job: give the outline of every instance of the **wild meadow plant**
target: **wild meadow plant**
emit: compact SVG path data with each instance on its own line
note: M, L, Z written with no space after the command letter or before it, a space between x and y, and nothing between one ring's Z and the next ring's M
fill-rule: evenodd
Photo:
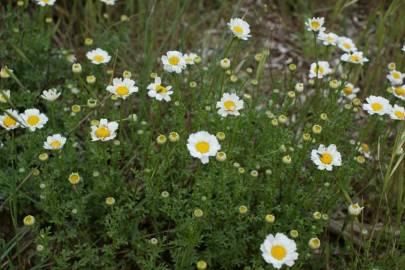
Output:
M190 31L207 31L205 20L196 10L209 13L203 1L172 1L58 0L8 1L1 7L0 82L1 133L0 208L1 218L0 269L360 269L405 269L403 220L404 200L405 86L404 82L405 46L396 39L391 45L396 60L381 59L381 52L351 38L341 28L335 26L336 33L329 31L328 18L307 16L300 21L309 54L295 60L306 64L287 63L280 69L272 69L274 49L257 37L260 19L242 9L242 1L213 1L211 9L230 16L217 21L214 43L186 37ZM387 8L390 16L405 5L393 0ZM190 8L195 8L192 23L180 22ZM353 5L338 1L334 11ZM286 1L278 6L282 12L287 6ZM387 78L374 81L381 73ZM222 13L232 7L234 14ZM371 64L378 58L378 68ZM396 22L405 26L405 19Z

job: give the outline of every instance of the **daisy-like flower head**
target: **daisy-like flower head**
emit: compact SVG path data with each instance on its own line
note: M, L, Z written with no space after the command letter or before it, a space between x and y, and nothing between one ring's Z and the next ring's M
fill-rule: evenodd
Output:
M53 4L57 1L55 0L34 0L38 5L43 6L50 6L55 5Z
M107 86L107 91L123 99L125 99L130 95L139 91L137 86L135 86L135 81L128 78L114 78L113 81L113 85L111 85Z
M398 120L405 120L405 111L404 107L400 106L395 104L392 109L390 116L391 119Z
M323 170L332 171L334 165L335 166L342 166L341 155L337 150L336 147L333 143L327 147L326 147L322 144L316 149L312 150L311 155L311 159L318 168L319 170Z
M341 56L341 60L345 62L347 62L355 64L359 64L364 65L362 64L369 61L368 58L367 58L363 56L363 52L357 51L350 53L346 53Z
M156 99L156 100L160 101L165 100L163 101L169 102L171 99L170 95L173 94L172 88L170 85L166 86L163 86L161 83L161 78L159 77L155 77L155 81L152 83L148 85L147 89L149 90L148 93L149 96Z
M50 89L48 90L44 90L41 95L41 99L42 98L48 101L54 101L59 98L59 97L61 94L61 92L58 92L57 89Z
M10 98L11 94L10 95L10 90L0 90L0 102L3 103L7 103Z
M405 52L405 43L402 48L402 51Z
M387 76L387 78L393 86L394 85L401 85L405 76L405 74L401 73L401 72L396 70L392 70Z
M193 65L195 64L195 60L198 56L197 54L193 53L186 53L188 54L184 54L184 59L187 65Z
M10 74L13 74L13 70L9 68L6 66L2 67L1 66L0 73L0 77L3 78L8 78L12 75Z
M225 117L229 115L239 116L240 115L239 110L243 109L244 103L235 93L224 93L220 101L216 103L216 107L218 108L218 114L222 116L223 117Z
M91 133L92 141L108 141L113 139L117 136L116 132L118 128L118 123L114 121L110 122L109 123L107 119L101 119L98 125L92 125L91 128Z
M71 173L68 178L69 182L73 185L75 185L79 183L82 179L82 177L78 174L80 173L75 172L73 173Z
M334 33L330 32L331 33L320 32L318 35L318 39L322 41L323 41L323 45L328 46L336 46L338 42L339 36Z
M346 82L342 90L341 91L342 96L343 96L351 100L355 98L357 93L361 90L357 87L354 87L354 85L352 83Z
M358 203L354 203L356 204L350 204L348 208L348 210L349 214L353 216L357 216L360 215L360 214L364 208L365 207L360 207Z
M390 104L388 100L380 96L373 96L373 95L366 98L366 103L363 104L363 109L367 111L370 115L377 114L379 115L390 114L392 110L392 106Z
M21 122L18 111L11 109L7 109L3 115L0 115L0 125L7 130L11 130L16 128L20 126L19 122Z
M327 75L331 73L332 73L332 69L330 67L328 62L324 61L318 61L318 63L312 63L310 67L310 72L309 77L312 78L319 77L317 78L322 78Z
M77 60L76 56L73 54L69 54L66 56L66 60L71 63L75 63Z
M163 65L164 70L170 72L181 73L186 67L186 62L182 53L178 51L168 51L167 54L162 56L161 58Z
M369 145L365 143L361 143L359 147L356 149L367 158L371 158L370 150Z
M324 18L322 17L315 17L308 19L305 24L307 26L307 30L309 31L318 32L324 32L326 28L324 27L323 26L324 22Z
M30 131L35 131L36 129L40 129L44 127L48 120L47 116L39 111L39 110L34 108L32 109L26 109L20 116L23 121L25 127L30 129Z
M354 43L352 39L345 37L339 37L338 42L338 47L345 52L349 52L348 53L357 51L356 45Z
M43 148L49 150L57 150L62 149L64 145L66 142L66 138L62 136L59 134L55 134L51 136L48 136L46 141L44 143Z
M115 5L115 1L117 0L99 0L102 2L106 4L107 5Z
M249 24L245 21L239 18L232 18L228 23L227 25L234 35L236 37L243 40L247 40L251 37L250 32L250 28Z
M273 268L280 269L284 264L290 267L293 266L298 257L297 249L295 241L289 238L283 233L278 233L274 236L271 234L269 234L261 245L260 249L262 253L262 256L267 263L272 264Z
M105 51L99 48L98 47L97 49L87 52L86 56L92 63L97 65L101 64L105 64L109 62L111 60L111 56Z
M405 100L405 85L401 85L403 86L396 86L392 87L393 93L394 96L401 99L401 100Z
M212 135L205 131L199 131L199 132L191 134L188 139L187 147L192 157L199 158L203 164L209 163L209 156L216 156L217 152L221 149L221 147L216 137Z

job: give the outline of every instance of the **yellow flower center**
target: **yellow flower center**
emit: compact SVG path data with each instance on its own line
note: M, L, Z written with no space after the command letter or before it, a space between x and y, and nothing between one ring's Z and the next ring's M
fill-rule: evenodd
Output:
M45 3L48 3L50 1L48 0L41 0Z
M393 78L396 79L400 79L400 77L401 77L399 72L393 72L392 75Z
M362 143L361 146L362 151L366 153L369 152L369 148L368 144Z
M101 126L96 129L95 134L97 137L102 139L110 136L110 132L108 128L105 126Z
M328 36L327 39L328 42L331 43L334 41L334 38L330 36Z
M351 44L346 42L344 44L343 42L343 47L346 49L350 49L351 48Z
M11 117L10 116L6 116L3 120L3 122L4 126L9 127L15 126L16 124L16 120L15 120Z
M309 244L311 248L315 249L319 248L320 244L320 240L316 238L317 239L311 239Z
M80 180L80 176L77 174L73 174L69 176L69 181L73 184L77 184Z
M167 88L161 85L158 85L156 89L156 92L160 94L163 94L168 92Z
M395 116L400 119L404 119L405 117L405 116L404 112L398 110L394 112Z
M320 23L317 21L312 21L311 24L311 28L314 29L318 29L320 27Z
M332 163L333 158L332 157L329 153L323 153L320 158L321 162L328 165Z
M359 62L360 61L360 57L357 55L351 55L350 58L352 62Z
M224 102L224 106L226 110L231 111L233 111L235 108L235 103L233 101L229 100L228 100Z
M196 143L195 147L197 151L203 154L208 152L210 148L210 146L208 142L204 141L199 141L201 142Z
M170 65L178 65L180 61L180 58L177 56L172 56L168 58L168 63L169 61Z
M343 88L343 91L345 95L349 95L353 92L353 88L349 86L347 86Z
M103 62L104 61L104 57L101 55L95 55L93 59L94 61L99 62Z
M285 258L287 254L287 252L285 248L283 246L279 245L276 245L271 248L271 256L276 259L279 260L281 260Z
M61 147L61 142L59 140L55 140L51 142L50 145L52 148L56 149Z
M405 96L405 88L401 87L396 87L394 90L395 93L400 96Z
M383 106L379 103L376 102L371 104L371 108L375 111L379 111L382 110Z
M319 66L315 67L315 73L319 74L323 74L324 72L324 68L322 66Z
M38 124L40 120L40 118L36 115L32 115L27 118L27 122L30 126L34 126Z
M231 29L236 33L241 34L243 34L244 31L242 27L238 25L235 26Z
M129 91L129 89L125 86L120 86L116 88L116 94L121 95L119 96L124 96L128 95Z

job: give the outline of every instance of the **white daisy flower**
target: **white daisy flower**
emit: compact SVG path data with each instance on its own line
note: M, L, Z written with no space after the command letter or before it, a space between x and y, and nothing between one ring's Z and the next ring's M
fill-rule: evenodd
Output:
M334 165L335 166L342 166L341 155L337 150L336 147L333 143L327 147L325 147L322 143L318 148L311 151L311 159L317 167L319 170L323 170L332 171Z
M338 42L338 47L345 52L349 52L348 53L352 52L357 51L356 45L354 43L352 39L345 37L339 37Z
M55 0L34 0L38 5L43 6L50 6L55 5L53 4L57 1Z
M324 23L324 18L322 17L314 17L309 19L305 22L306 27L307 26L307 31L320 32L324 32L326 28L324 27L322 27Z
M114 139L117 135L116 132L118 128L118 123L114 121L110 122L109 123L107 119L101 119L98 125L92 125L91 128L91 133L92 141L106 141Z
M405 52L405 43L402 48L402 51Z
M392 110L392 106L390 104L388 100L380 96L374 96L372 95L365 99L368 102L363 104L363 109L367 111L370 115L377 114L379 115L390 114Z
M6 66L2 67L1 66L0 73L0 77L3 78L8 78L12 75L10 74L13 74L13 70L9 68Z
M66 60L71 63L75 63L77 60L76 56L73 54L69 54L66 56Z
M249 24L245 21L239 18L232 18L227 24L229 28L235 36L236 37L243 40L247 40L251 37L250 32L250 28Z
M361 214L361 213L364 208L365 207L360 207L358 203L354 203L356 204L350 204L348 208L348 210L349 214L353 216L357 216Z
M182 53L178 51L168 51L167 54L162 56L161 58L163 65L164 70L170 72L181 73L186 67L186 62Z
M280 269L284 264L290 267L293 266L298 257L297 249L295 241L289 238L283 233L278 233L274 236L271 234L269 234L261 245L260 248L263 258L268 264L272 264L273 268Z
M209 163L209 156L216 156L217 152L221 149L221 147L216 137L212 135L205 131L199 131L199 132L191 134L188 139L187 147L192 157L199 158L203 164Z
M16 128L20 126L19 122L21 122L21 120L18 111L11 109L7 109L3 115L0 115L0 125L7 130L11 130Z
M392 87L393 93L394 96L401 99L401 100L405 100L405 85L401 85L403 86L396 86Z
M57 150L62 149L64 145L66 142L66 138L62 136L59 134L55 134L51 136L46 137L48 138L47 139L44 143L43 148L49 150Z
M394 85L401 85L405 76L405 74L401 73L401 72L396 70L392 70L387 76L387 78L393 86Z
M135 86L135 81L128 78L114 78L113 80L113 84L108 86L107 87L107 91L123 99L125 99L130 95L139 91L137 86Z
M186 53L188 54L184 54L184 59L187 65L193 65L195 64L195 60L198 56L197 54L193 53Z
M304 88L304 84L302 83L296 83L294 89L299 93L303 92Z
M10 98L11 94L10 95L10 90L0 90L0 102L3 103L7 103Z
M61 94L61 92L58 92L57 89L56 89L52 88L54 89L45 90L42 92L41 97L42 98L48 101L52 101L50 102L57 100Z
M102 2L106 4L107 5L115 5L116 0L99 0Z
M370 150L369 145L365 143L361 143L357 150L364 156L367 158L371 158L371 154Z
M163 101L169 102L171 99L170 95L173 94L172 88L173 87L169 85L167 86L163 86L161 83L161 79L160 77L156 77L154 83L149 84L147 88L149 90L147 95L159 101L165 100Z
M218 114L222 116L223 117L225 117L229 115L239 116L240 115L239 110L243 109L244 105L244 102L234 93L224 93L220 101L216 103L216 108L218 108Z
M111 56L105 51L99 48L96 49L88 52L87 52L86 56L92 63L97 65L101 64L105 64L109 62L111 60Z
M332 69L330 67L328 62L324 61L318 61L318 65L317 63L312 63L310 67L310 72L309 77L312 78L319 77L317 78L322 78L327 75L331 73L332 73Z
M318 35L318 39L322 41L323 41L323 45L328 46L336 46L338 42L339 36L331 32L330 33L320 32Z
M361 90L357 87L354 87L354 85L352 83L346 82L342 90L341 91L342 96L351 100L353 100L356 96L356 94Z
M346 53L342 55L340 59L345 62L347 62L355 64L362 64L369 61L369 59L363 56L363 52L357 51L350 53Z
M31 130L29 131L35 131L36 129L40 129L44 127L48 120L47 116L39 111L38 109L33 108L31 109L26 109L20 116L25 127L29 129Z
M404 107L400 106L395 104L392 109L390 116L391 119L398 120L405 120L405 111Z

